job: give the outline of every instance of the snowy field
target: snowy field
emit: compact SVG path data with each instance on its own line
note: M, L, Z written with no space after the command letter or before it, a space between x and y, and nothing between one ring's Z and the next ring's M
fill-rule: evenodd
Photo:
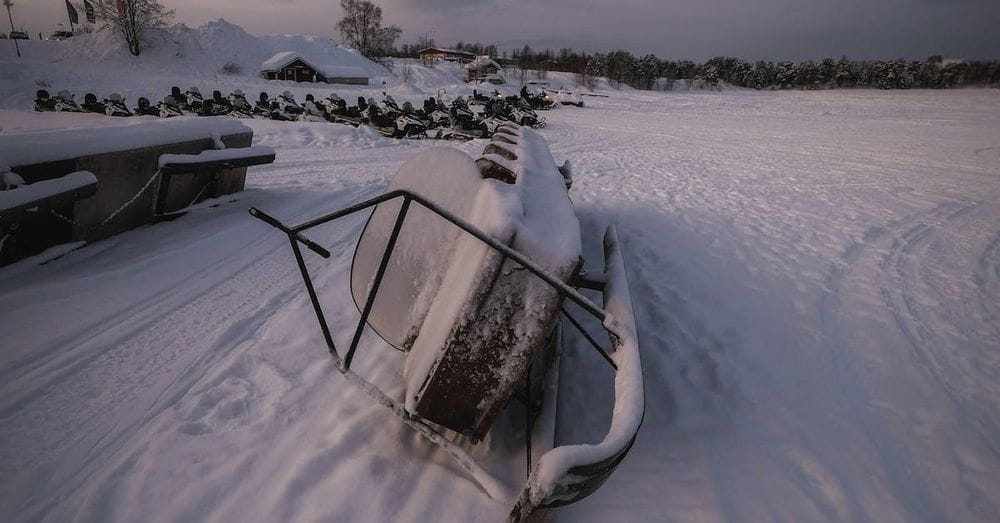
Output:
M643 357L647 410L635 447L604 487L588 499L555 512L560 521L999 521L1000 494L1000 90L674 93L611 91L608 98L586 98L587 107L550 110L543 130L557 161L573 160L576 181L571 193L580 216L588 261L600 267L600 235L608 222L617 222L625 247ZM199 204L185 217L96 242L42 266L14 265L0 270L0 510L6 520L87 521L493 521L505 518L510 506L492 501L453 461L351 386L332 368L285 238L246 214L253 205L291 223L379 194L399 165L422 148L448 146L478 154L484 144L386 140L373 131L331 124L249 121L257 143L277 149L276 164L251 168L246 192ZM591 441L603 435L611 411L611 371L590 349L579 344L563 361L558 435L561 442ZM338 344L347 344L358 315L348 295L350 260L362 217L311 233L335 254L328 262L308 254ZM32 86L27 75L0 84L0 117L5 132L47 125L29 109ZM368 335L354 368L392 391L401 391L402 358ZM123 80L129 89L190 83L177 77ZM504 455L514 443L498 437L483 443L482 455ZM419 89L400 85L397 92L435 93L431 79ZM81 115L92 126L105 120Z

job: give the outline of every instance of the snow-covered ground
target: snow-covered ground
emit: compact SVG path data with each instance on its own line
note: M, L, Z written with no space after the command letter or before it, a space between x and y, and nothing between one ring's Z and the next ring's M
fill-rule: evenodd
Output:
M574 161L573 198L582 222L586 258L598 268L603 226L616 221L624 244L641 345L647 404L644 423L632 452L597 494L555 513L564 521L765 521L769 520L996 521L1000 518L1000 136L1000 92L995 90L670 93L610 91L608 98L586 98L587 107L552 110L542 132L558 161ZM323 123L251 122L257 144L276 148L276 164L251 168L246 192L197 205L189 215L94 243L44 265L0 268L0 512L13 520L293 521L338 520L462 521L503 519L510 507L490 499L458 465L344 380L331 365L285 238L246 214L253 205L293 223L380 193L400 164L425 147L451 146L476 154L484 144L386 140L373 131ZM590 348L577 344L563 361L558 435L562 442L596 441L608 429L612 372ZM337 343L347 344L358 314L349 296L349 264L363 216L310 233L334 253L327 262L307 252ZM37 76L79 80L80 89L114 88L118 83L55 64L34 61L22 75L9 61L0 64L0 110L3 132L37 127L37 116L27 112ZM393 393L402 393L402 358L369 334L353 367ZM475 450L488 461L515 454L520 441L499 433ZM159 77L119 77L133 91L192 83L175 72ZM434 95L442 73L421 70L423 85L390 87L400 93ZM231 87L268 88L264 81L239 76Z

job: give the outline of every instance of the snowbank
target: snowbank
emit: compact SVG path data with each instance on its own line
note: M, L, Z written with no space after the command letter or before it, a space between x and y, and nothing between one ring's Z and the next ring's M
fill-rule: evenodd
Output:
M0 159L10 166L28 165L68 159L117 151L131 150L174 142L190 141L251 132L251 129L238 120L226 117L212 117L208 118L184 117L165 119L135 117L126 119L104 119L104 126L82 129L49 130L16 134L4 134L0 144Z

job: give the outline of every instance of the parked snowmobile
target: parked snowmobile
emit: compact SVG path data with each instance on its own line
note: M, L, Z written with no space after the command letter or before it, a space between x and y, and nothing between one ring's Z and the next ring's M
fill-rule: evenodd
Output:
M278 97L274 100L278 103L281 112L285 115L291 116L295 119L299 119L303 117L305 112L302 106L298 105L293 96L290 92L286 90Z
M66 90L60 90L55 97L55 111L66 112L85 112L85 110L76 103L74 99L74 94L73 94Z
M255 103L253 109L253 115L266 118L271 118L271 103L268 94L265 92L261 92L258 99Z
M462 96L458 96L453 102L449 114L449 124L447 128L441 128L435 137L441 139L464 140L469 140L479 138L488 138L492 133L483 121L477 119Z
M554 92L555 97L561 105L567 105L579 107L583 108L584 104L580 91L575 92L560 88L558 91Z
M444 449L492 500L510 505L509 521L547 520L544 511L581 500L598 489L626 457L635 442L645 409L638 337L619 236L612 224L604 234L604 272L594 279L583 269L581 228L568 194L569 169L557 167L543 138L529 129L506 123L476 159L450 147L427 150L402 165L383 195L291 227L253 207L250 214L287 235L332 363L349 382L433 444ZM558 381L570 362L560 357L572 344L581 347L588 342L613 371L613 403L607 434L595 443L556 446L557 420L573 417L561 411ZM336 347L334 339L345 339L344 333L334 332L323 309L330 286L316 288L303 247L329 260L330 251L305 236L316 227L373 208L356 246L350 276L351 297L361 314L348 348ZM358 345L367 327L376 332L387 346L402 352L407 376L390 394L351 366L357 351L374 349L371 344ZM604 328L612 349L602 347L573 316L577 309L590 316L591 329ZM487 469L468 450L489 438L486 450L505 465ZM514 213L502 218L480 210L501 202ZM563 239L558 248L522 238L540 235ZM585 288L603 293L603 308L580 292ZM577 338L562 337L563 329L578 328L582 334ZM514 434L524 438L523 452L510 440ZM527 462L527 479L514 465ZM366 353L366 368L379 360Z
M253 110L242 91L237 88L229 97L229 103L231 110L230 115L239 118L253 118L254 116Z
M95 94L86 92L82 106L85 111L101 114L106 114L106 106L98 100Z
M333 107L328 113L334 123L341 123L357 127L366 122L367 118L368 108L367 103L363 97L358 96L358 105L354 106L348 107L346 101L334 95L330 95L329 99Z
M520 98L527 102L530 108L540 110L546 110L554 108L556 104L555 100L550 97L544 91L540 94L534 94L530 93L526 86L522 86L520 93Z
M155 116L160 116L160 110L156 107L151 106L149 99L145 97L140 97L137 101L137 106L134 110L134 113L138 115Z
M367 102L368 116L367 120L368 124L374 127L384 136L396 138L423 138L427 136L425 126L417 119L404 113L396 106L393 100L389 97L389 103L384 110L379 108L371 98Z
M200 114L202 110L202 106L204 102L204 98L197 87L192 86L191 88L184 93L184 102L181 102L184 110Z
M36 90L35 111L42 112L48 112L57 110L56 106L58 101L57 99L50 96L47 90L42 89L37 91Z
M214 99L203 100L201 108L198 112L198 116L210 117L217 116L227 116L230 112L230 108L226 105L217 105Z
M270 112L268 117L273 120L280 121L295 121L299 119L300 114L291 114L286 111L284 106L277 100L272 100L270 103Z
M311 94L307 94L306 99L302 105L303 113L300 118L303 120L319 122L324 121L329 121L329 117L320 104L315 103L315 97Z
M105 108L105 114L109 116L124 117L129 117L133 115L127 106L124 99L117 93L112 93L108 98L103 101Z
M474 89L473 94L471 98L468 102L468 105L484 105L492 99L492 97L481 93Z
M167 118L185 115L180 104L173 96L166 96L162 102L158 106L160 117Z

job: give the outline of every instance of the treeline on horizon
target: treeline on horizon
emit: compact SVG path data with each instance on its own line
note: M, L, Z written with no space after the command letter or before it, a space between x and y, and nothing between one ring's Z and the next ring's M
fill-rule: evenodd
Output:
M613 87L627 85L637 89L662 89L666 87L664 80L699 79L713 86L721 81L739 87L758 89L801 89L868 88L892 89L933 88L937 89L968 86L1000 86L1000 61L972 61L944 60L942 56L932 56L923 61L893 60L848 60L845 56L838 60L829 58L819 61L764 61L748 62L738 58L718 57L699 63L688 60L663 60L650 53L639 58L627 51L587 54L565 47L557 52L548 49L537 51L526 45L521 49L498 54L497 46L460 42L453 49L504 59L524 71L535 71L536 78L542 78L547 71L575 73L580 84L594 87L597 78L606 77ZM426 47L434 47L433 41L415 45L405 44L391 53L395 57L417 57L418 51Z

